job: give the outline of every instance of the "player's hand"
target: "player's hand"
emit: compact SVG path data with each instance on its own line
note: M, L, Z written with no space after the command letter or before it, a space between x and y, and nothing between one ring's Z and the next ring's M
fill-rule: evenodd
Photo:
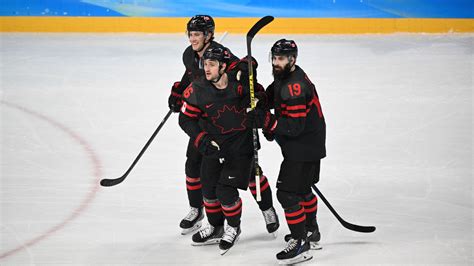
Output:
M269 131L264 130L262 131L264 136L267 140L271 142L271 141L275 140L275 137L273 132L269 132Z
M206 156L218 158L222 158L224 157L219 145L206 134L202 138L199 144L198 149L200 153Z
M180 112L180 111L182 104L182 96L181 94L177 92L177 90L180 84L180 82L175 82L172 87L171 89L171 93L168 99L168 101L169 109L174 112Z
M270 133L273 133L277 125L277 121L278 122L275 116L268 110L266 110L264 118L262 128L266 131Z

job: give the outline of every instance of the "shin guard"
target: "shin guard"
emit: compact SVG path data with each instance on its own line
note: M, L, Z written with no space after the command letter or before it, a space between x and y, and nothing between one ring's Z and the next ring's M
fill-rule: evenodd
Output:
M291 207L284 210L287 223L291 233L292 238L295 239L306 239L306 232L305 225L306 219L305 210L302 206L298 205L296 205Z
M206 215L208 219L209 224L216 227L217 226L222 226L224 223L224 216L222 210L220 201L217 199L210 199L204 198L204 206L206 211Z
M239 197L238 200L232 204L230 205L222 205L222 209L226 219L229 226L235 227L239 227L240 226L242 210L242 201Z
M189 204L192 207L198 208L202 207L203 203L202 196L202 185L199 177L195 178L187 176L186 177L186 185Z
M304 207L306 216L306 223L307 227L311 227L316 219L317 210L318 204L317 197L312 193L310 193L303 196L303 201L300 202L300 205Z

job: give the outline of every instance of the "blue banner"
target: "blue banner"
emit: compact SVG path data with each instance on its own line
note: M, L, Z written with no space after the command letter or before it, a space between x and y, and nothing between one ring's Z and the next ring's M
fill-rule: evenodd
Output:
M157 0L0 0L0 16L77 16L86 17L90 16L97 17L123 16L130 17L190 17L196 14L208 14L215 17L260 17L266 15L272 15L276 17L301 18L474 18L474 0L337 0L246 0L197 0L179 0L175 1Z

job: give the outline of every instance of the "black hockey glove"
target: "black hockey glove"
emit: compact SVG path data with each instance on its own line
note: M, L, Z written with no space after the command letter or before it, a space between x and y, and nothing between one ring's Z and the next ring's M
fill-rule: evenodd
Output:
M223 154L220 149L219 145L214 141L206 134L201 138L201 139L198 145L198 148L199 152L205 156L207 156L215 158L224 158Z
M180 82L175 82L172 87L171 89L171 93L168 100L169 109L174 112L180 112L180 111L182 104L182 97L181 93L178 93L177 91L180 85Z
M264 136L267 140L271 142L271 141L275 140L275 137L273 132L270 132L266 130L264 130L262 131Z
M259 90L258 92L256 89L255 94L255 98L259 100L257 102L257 107L263 109L268 109L268 98L265 92ZM259 84L261 86L260 84L257 83L257 87L258 87Z
M247 128L254 128L254 127L258 128L262 128L263 122L263 116L264 118L265 111L258 107L254 109L248 109L247 113L246 114L246 119L245 124Z
M237 68L238 70L236 79L239 81L244 80L244 78L247 82L249 78L248 79L249 74L248 61L247 56L240 60L237 66ZM255 58L252 57L252 63L254 79L255 81L257 76L257 71L258 64Z

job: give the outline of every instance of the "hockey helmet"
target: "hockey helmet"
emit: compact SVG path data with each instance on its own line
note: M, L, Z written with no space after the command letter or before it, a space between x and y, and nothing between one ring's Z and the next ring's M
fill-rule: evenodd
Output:
M227 48L223 47L210 47L204 52L203 57L204 60L208 59L212 60L216 60L220 62L227 63L228 63L231 57L231 53L230 52Z
M212 17L208 15L195 15L188 21L187 26L187 30L188 32L193 31L198 31L202 32L206 35L209 32L214 33L215 25L214 21Z
M280 39L272 46L271 51L271 56L278 55L294 56L296 58L298 53L298 49L296 43L292 40Z

